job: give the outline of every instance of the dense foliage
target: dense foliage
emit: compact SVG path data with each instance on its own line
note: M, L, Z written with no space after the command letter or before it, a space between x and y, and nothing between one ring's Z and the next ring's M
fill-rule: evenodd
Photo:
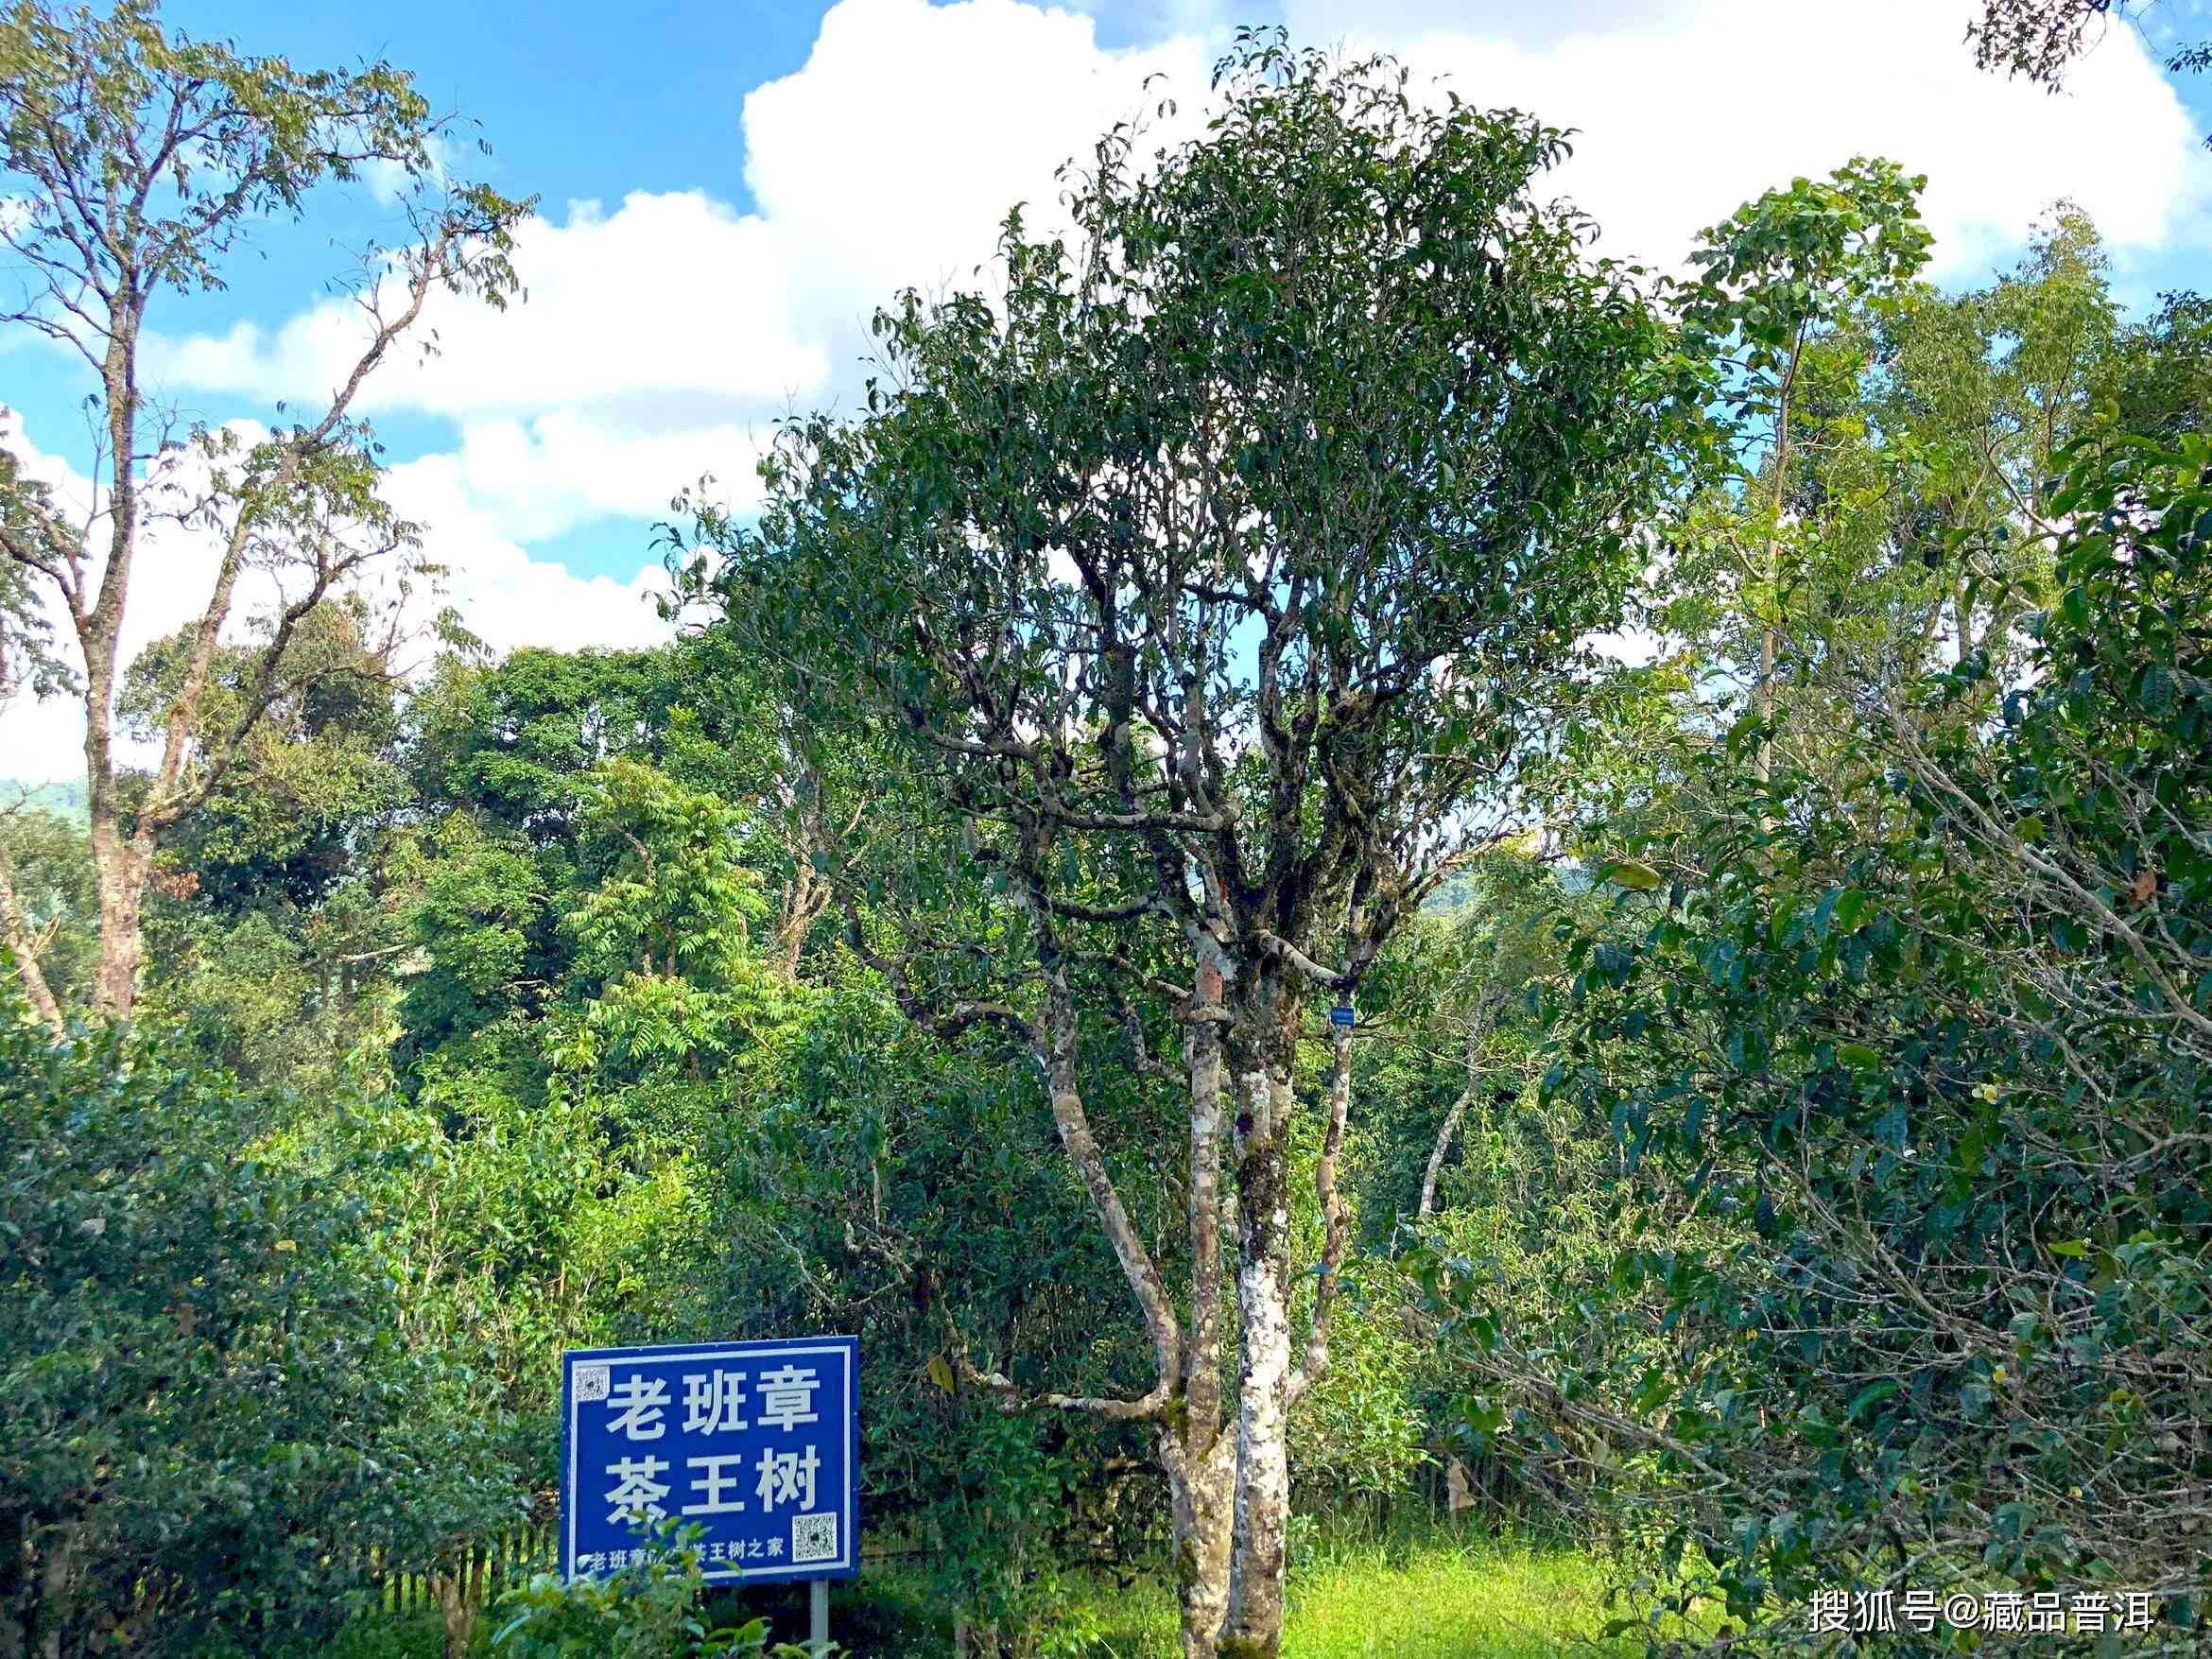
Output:
M2053 493L2048 599L2025 614L2014 662L1984 643L1914 677L1820 674L1835 759L1761 775L1755 717L1696 755L1676 788L1747 798L1727 819L1649 817L1621 866L1621 916L1573 938L1547 1091L1612 1130L1625 1161L1599 1189L1615 1249L1578 1264L1554 1252L1550 1276L1578 1277L1582 1330L1529 1318L1512 1259L1498 1252L1426 1264L1484 1389L1467 1413L1474 1443L1514 1463L1580 1462L1581 1497L1623 1543L1650 1552L1674 1605L1711 1593L1753 1629L1798 1623L1814 1590L2089 1585L2149 1594L2173 1631L2196 1630L2212 1553L2200 1512L2211 1232L2205 1159L2212 955L2205 907L2207 665L2212 450L2194 433L2168 446L2125 436L2080 440Z
M0 1336L0 1603L11 1652L199 1653L210 1640L256 1641L334 1630L359 1599L374 1547L421 1560L512 1519L519 1500L499 1446L503 1417L465 1355L410 1339L384 1288L391 1270L363 1222L390 1177L373 1163L351 1162L310 1175L286 1154L285 1108L160 1046L88 1033L53 1046L12 1000L0 1026L0 1278L9 1314Z
M609 1577L566 1581L522 1558L496 1605L469 1562L550 1514L563 1348L839 1331L861 1339L867 1543L907 1556L898 1616L964 1658L1086 1651L1081 1581L1155 1578L1191 1655L1271 1653L1313 1519L1412 1512L1572 1538L1618 1591L1611 1639L1653 1652L1952 1650L1950 1628L1850 1624L1907 1596L2139 1598L2146 1652L2203 1647L2212 1552L2212 306L2187 291L2125 315L2090 218L2054 202L2015 268L1974 288L1930 286L1920 179L1875 156L1764 192L1702 234L1679 281L1606 263L1543 181L1567 139L1530 115L1424 98L1402 73L1242 36L1201 136L1149 159L1127 126L1067 174L1073 237L1006 220L994 290L892 302L864 408L786 424L756 513L699 509L663 535L680 634L658 649L486 652L449 626L426 673L401 675L393 613L337 579L269 625L180 633L106 669L101 717L164 755L0 810L0 1655L298 1653L377 1623L390 1574L427 1577L452 1654L763 1652L787 1608L702 1591L680 1536ZM120 80L76 117L95 139L169 81L221 104L266 209L433 134L404 75L284 78L257 104L245 59L168 40L142 6L72 26L21 2L0 18L14 120L57 91L72 28ZM229 518L290 551L336 491L384 556L410 547L344 407L239 463L306 469L290 509L246 478ZM75 535L0 448L0 694L64 689L33 582ZM1975 41L1988 62L2052 79L2103 6L1993 0ZM416 282L505 293L509 202L460 195L485 240L423 258ZM348 87L389 128L300 150ZM210 278L229 232L181 247L164 282Z

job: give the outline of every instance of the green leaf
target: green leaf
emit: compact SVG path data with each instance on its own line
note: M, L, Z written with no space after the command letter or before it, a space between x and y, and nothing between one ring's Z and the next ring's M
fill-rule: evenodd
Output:
M1656 870L1637 860L1622 859L1606 866L1602 876L1634 891L1652 891L1663 886L1666 880Z
M1856 1395L1846 1412L1846 1421L1855 1423L1868 1407L1890 1397L1898 1391L1899 1385L1894 1379L1883 1379L1868 1385Z

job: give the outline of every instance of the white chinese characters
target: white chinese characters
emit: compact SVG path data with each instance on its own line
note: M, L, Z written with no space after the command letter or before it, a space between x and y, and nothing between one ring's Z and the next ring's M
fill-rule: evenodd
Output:
M685 1374L683 1379L685 1414L683 1427L686 1434L709 1434L738 1431L748 1426L742 1414L745 1398L744 1373L717 1368L707 1374Z
M631 1373L613 1385L609 1400L611 1431L633 1441L658 1440L666 1430L661 1419L669 1395L666 1381Z
M820 1385L819 1373L814 1369L787 1365L763 1373L759 1379L762 1425L787 1431L796 1426L819 1423L813 1397Z
M666 1460L648 1457L640 1459L621 1459L607 1466L606 1473L615 1483L606 1492L611 1522L632 1520L639 1517L658 1518L665 1512L660 1502L671 1489L656 1478L668 1470Z
M751 1426L744 1415L747 1394L745 1372L718 1367L707 1372L684 1374L681 1379L683 1402L683 1431L686 1434L712 1434L742 1431ZM610 1431L633 1441L658 1440L667 1431L664 1414L670 1404L668 1381L633 1372L613 1382L607 1395ZM821 1387L820 1371L787 1364L764 1371L758 1376L759 1425L786 1431L821 1421L814 1398Z
M2139 1632L2152 1628L2154 1596L2148 1591L1983 1591L1955 1590L1942 1597L1929 1590L1879 1588L1855 1591L1829 1589L1814 1593L1809 1609L1809 1628L1814 1633L1934 1633L1939 1623L1954 1630L2034 1633Z
M833 1575L849 1569L852 1489L849 1448L853 1361L836 1349L826 1364L817 1349L732 1343L689 1352L639 1350L577 1364L569 1374L571 1482L562 1501L581 1512L580 1530L572 1529L572 1570L604 1571L643 1565L687 1540L709 1575L786 1577L817 1567Z
M760 1457L756 1490L765 1512L773 1513L780 1503L788 1503L804 1512L815 1508L816 1478L819 1463L816 1448L808 1444L803 1451L786 1453L765 1448Z
M700 1472L691 1478L697 1501L684 1505L682 1512L686 1515L699 1515L743 1512L744 1503L728 1495L742 1478L743 1455L697 1457L687 1460L687 1468Z
M819 1369L787 1363L758 1372L748 1391L748 1372L720 1365L677 1377L682 1398L682 1436L687 1440L764 1428L786 1434L821 1420L813 1399L821 1388ZM754 1459L746 1450L683 1458L683 1446L675 1446L669 1456L682 1459L683 1515L744 1515L748 1484L764 1515L814 1512L821 1451L811 1442L789 1449L765 1445ZM594 1391L606 1400L606 1431L630 1443L651 1443L668 1434L674 1404L665 1376L632 1371ZM669 1512L664 1502L675 1486L669 1458L625 1456L605 1463L608 1523L656 1520ZM756 1400L756 1421L746 1417L749 1400Z

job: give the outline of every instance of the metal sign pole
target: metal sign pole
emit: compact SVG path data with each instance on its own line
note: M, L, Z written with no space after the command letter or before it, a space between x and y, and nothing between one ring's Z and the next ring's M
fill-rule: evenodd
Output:
M829 1587L828 1580L817 1578L809 1581L809 1619L810 1629L809 1650L819 1659L829 1651L828 1627Z

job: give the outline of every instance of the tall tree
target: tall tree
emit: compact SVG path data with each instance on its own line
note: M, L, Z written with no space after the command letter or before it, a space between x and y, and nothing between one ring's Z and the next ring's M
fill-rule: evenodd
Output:
M2096 229L2078 209L2061 202L2034 234L2028 258L1987 288L1947 295L1877 265L1858 293L1841 281L1821 302L1824 316L1763 385L1751 370L1754 344L1731 314L1797 304L1788 285L1745 279L1703 285L1687 313L1737 402L1726 426L1738 461L1726 487L1702 493L1673 539L1664 570L1666 627L1685 641L1692 683L1722 707L1753 713L1754 776L1770 780L1784 764L1837 777L1863 761L1834 698L1842 680L1891 686L1971 656L2013 663L2025 648L2024 619L2039 601L2049 568L2049 494L2064 447L2087 430L2113 374L2117 321ZM1681 737L1710 731L1709 711L1699 709ZM1724 818L1735 809L1719 799L1692 810Z
M1851 411L1864 418L1866 452L1882 482L1871 513L1875 534L1852 537L1868 554L1834 566L1801 655L1851 661L1857 674L1886 683L1978 654L2001 664L2017 658L2028 643L2019 624L2042 598L2054 529L2048 506L2066 447L2089 429L2113 371L2117 318L2106 283L2108 264L2095 227L2076 206L2062 201L2031 235L2029 256L1988 288L1947 297L1920 288L1880 320ZM1844 646L1833 618L1853 610L1888 613L1869 621L1863 646Z
M966 1372L1018 1409L1045 1404L1149 1425L1173 1495L1185 1652L1271 1656L1280 1649L1287 1491L1286 1416L1323 1368L1348 1218L1335 1182L1349 1097L1349 1032L1308 1021L1317 993L1350 1001L1386 942L1468 849L1496 835L1518 772L1583 658L1578 641L1616 622L1670 357L1667 335L1626 270L1586 259L1587 222L1530 194L1563 135L1522 114L1418 105L1388 61L1341 63L1250 32L1216 75L1222 109L1204 138L1142 165L1130 129L1109 135L1069 194L1080 242L1004 234L1004 296L906 302L877 320L890 384L872 385L865 420L794 423L766 469L770 498L755 532L706 513L694 579L717 582L733 630L790 673L791 696L822 721L889 722L1004 906L982 945L873 917L854 932L917 1016L949 1034L994 1028L1041 1071L1059 1136L1113 1245L1152 1348L1152 1386L1135 1397L1032 1396L986 1365ZM1184 1122L1186 1282L1175 1286L1141 1233L1089 1108L1099 1065L1144 1068ZM1323 1225L1310 1322L1291 1331L1294 1058L1323 1031L1335 1049L1314 1185ZM1236 1380L1224 1391L1224 1197L1235 1213ZM1180 1068L1152 1058L1169 1031L1181 1040Z
M2162 294L2160 309L2152 317L2121 332L2109 372L2121 430L2170 441L2188 432L2203 430L2212 416L2212 301L2191 290Z
M0 323L44 336L80 355L96 376L95 497L82 533L59 544L37 515L0 510L0 551L60 602L81 658L87 781L100 915L99 1009L127 1020L137 997L144 890L162 839L220 782L269 708L313 672L293 654L305 619L381 562L410 555L420 537L378 494L378 452L354 408L365 378L419 322L433 293L442 289L503 304L517 284L509 257L513 225L527 207L481 185L442 181L431 147L444 130L406 74L380 63L354 72L309 70L164 33L149 0L123 0L107 16L19 0L0 17L0 173L12 206L0 235L29 280ZM396 167L408 181L406 239L369 251L359 299L369 321L360 354L315 414L255 442L198 427L181 440L140 383L140 348L154 298L221 286L223 264L268 217L299 215L315 186L355 179L372 163ZM118 654L132 579L151 527L165 516L216 538L218 561L159 731L161 754L144 799L125 811L113 751ZM206 698L218 648L250 571L275 586L274 619L228 717L211 721Z
M1789 187L1767 192L1703 234L1692 258L1702 275L1683 297L1685 345L1719 366L1721 400L1740 470L1728 503L1731 527L1716 539L1726 550L1723 579L1740 597L1735 613L1754 626L1746 656L1754 660L1749 702L1759 727L1754 771L1762 785L1769 777L1792 589L1800 555L1791 491L1808 422L1806 404L1818 380L1833 377L1837 357L1850 361L1849 323L1876 295L1896 293L1924 265L1931 239L1920 220L1916 198L1926 180L1905 175L1892 162L1857 158L1824 181L1795 179Z
M1915 1583L1930 1595L2075 1581L2124 1590L2157 1611L2179 1651L2201 1646L2207 1491L2207 1185L2212 756L2212 595L2200 530L2212 505L2212 442L2193 433L2166 447L2128 436L2079 441L2054 496L2053 604L2032 621L2027 663L2007 682L1978 659L1836 699L1864 764L1838 783L1778 769L1775 826L1762 833L1709 819L1665 862L1693 873L1628 910L1639 926L1577 940L1551 1082L1621 1133L1632 1235L1575 1318L1585 1345L1555 1344L1488 1287L1472 1281L1458 1328L1485 1384L1481 1445L1510 1455L1562 1421L1612 1445L1592 1503L1650 1535L1680 1579L1666 1606L1719 1596L1745 1638L1803 1637L1806 1596ZM1641 1455L1659 1480L1616 1479Z
M52 627L43 613L36 589L23 563L0 559L0 708L26 689L43 696L69 686L69 678L52 650ZM32 1011L57 1035L65 1028L64 1013L42 966L43 928L25 895L8 839L0 839L0 939ZM74 539L43 483L23 475L18 459L5 446L5 428L0 426L0 544L25 544L58 559L65 556ZM0 803L0 810L11 813L21 803Z

